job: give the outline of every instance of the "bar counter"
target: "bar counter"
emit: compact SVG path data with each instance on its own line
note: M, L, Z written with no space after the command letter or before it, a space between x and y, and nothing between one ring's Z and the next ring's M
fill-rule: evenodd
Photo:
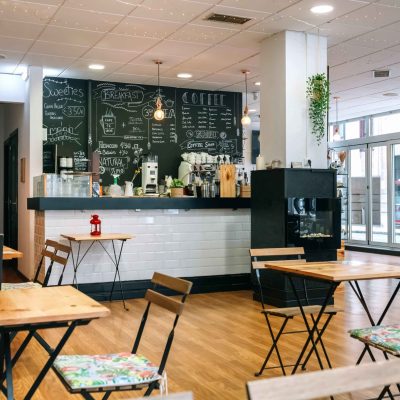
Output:
M250 208L250 198L203 198L185 197L179 198L159 197L116 197L82 198L72 197L68 198L58 197L34 197L27 200L28 209L40 211L47 210L108 210L139 209L214 209L229 208L233 209L246 208Z
M134 239L127 241L124 247L120 265L121 277L127 298L141 297L149 286L151 277L154 271L190 279L194 284L193 291L197 293L250 288L250 259L248 253L250 246L250 198L156 198L152 197L114 198L109 197L93 198L62 198L39 197L28 199L28 209L33 210L35 217L35 251L36 265L45 239L51 239L64 242L60 234L86 234L90 232L90 220L92 214L98 214L102 223L101 228L103 233L124 233L132 235ZM89 251L78 270L79 289L98 300L106 299L114 278L115 268L100 246L95 245ZM63 284L71 284L73 277L72 259L70 259L65 272ZM56 284L61 271L55 267L49 284ZM112 252L111 243L106 243L107 249ZM85 245L82 245L81 254L86 251Z

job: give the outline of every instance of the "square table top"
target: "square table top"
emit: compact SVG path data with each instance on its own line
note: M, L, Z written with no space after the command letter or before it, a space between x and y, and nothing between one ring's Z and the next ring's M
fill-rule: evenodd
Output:
M130 234L122 233L102 233L101 235L97 236L93 236L89 234L75 234L71 233L73 234L61 234L61 236L71 241L77 241L75 242L84 241L90 241L113 240L126 240L134 238L134 236Z
M4 291L0 291L0 327L10 326L18 326L35 323L62 322L78 320L92 319L109 316L110 310L78 290L71 286L51 286L53 287L16 289Z
M21 258L23 257L23 253L6 246L3 246L3 260L9 260L17 258Z
M304 277L315 278L321 280L336 282L360 280L396 278L400 278L400 265L393 265L367 262L347 261L310 262L299 264L290 264L290 261L286 264L270 262L265 262L265 268L280 271L286 273Z

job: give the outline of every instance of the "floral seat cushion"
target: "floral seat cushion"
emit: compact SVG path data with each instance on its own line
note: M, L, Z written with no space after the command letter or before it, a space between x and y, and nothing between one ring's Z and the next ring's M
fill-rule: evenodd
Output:
M367 328L360 329L356 329L349 331L351 337L355 338L367 344L380 349L396 356L400 356L400 324L393 324L395 325L379 326L375 326Z
M8 290L21 289L40 288L42 287L42 285L38 283L30 282L24 282L22 283L2 283L1 286L1 290Z
M63 380L65 381L72 390L83 389L91 389L121 386L131 386L148 383L159 380L162 378L158 373L158 367L143 356L129 353L119 353L115 354L95 355L70 355L58 356L54 363L54 367Z

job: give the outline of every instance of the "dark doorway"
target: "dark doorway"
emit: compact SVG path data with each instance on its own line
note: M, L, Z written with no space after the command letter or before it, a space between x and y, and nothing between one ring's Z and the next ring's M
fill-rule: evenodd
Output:
M4 144L4 237L4 244L18 250L18 130L14 130Z

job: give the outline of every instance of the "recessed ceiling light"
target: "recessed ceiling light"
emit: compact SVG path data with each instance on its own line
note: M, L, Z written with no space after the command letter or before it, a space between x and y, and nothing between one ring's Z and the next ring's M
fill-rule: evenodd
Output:
M261 82L255 82L254 85L259 86L261 85Z
M318 5L313 7L309 10L313 13L318 14L323 14L328 13L332 11L333 11L334 7L330 5Z
M394 92L386 92L388 93L384 93L383 96L391 97L395 97L399 96L399 94Z
M177 77L183 79L187 79L192 78L192 74L188 73L179 73L178 72Z
M102 70L106 67L104 65L98 64L91 64L87 67L89 67L89 69L98 70Z
M256 109L249 109L248 111L249 113L253 113L257 111Z

